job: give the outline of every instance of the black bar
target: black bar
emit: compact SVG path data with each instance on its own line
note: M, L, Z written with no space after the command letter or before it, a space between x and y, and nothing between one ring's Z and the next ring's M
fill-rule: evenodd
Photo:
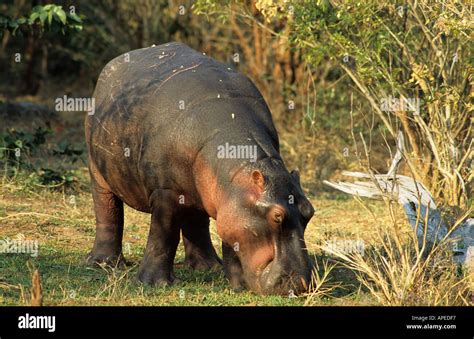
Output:
M292 338L300 336L313 337L327 336L392 337L455 337L474 338L474 308L470 307L0 307L0 338L20 337L72 337L76 336L93 337L113 337L174 336L217 336L221 337L238 336L283 336ZM27 315L32 316L55 316L55 331L50 333L47 329L19 329L19 317ZM441 328L407 329L407 325L417 325L426 326L441 325L454 326L457 328Z

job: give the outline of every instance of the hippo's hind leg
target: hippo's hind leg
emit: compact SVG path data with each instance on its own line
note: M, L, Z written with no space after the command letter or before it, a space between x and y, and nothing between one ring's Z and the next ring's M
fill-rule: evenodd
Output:
M153 285L169 285L177 282L173 273L173 267L174 259L179 242L180 228L176 216L178 208L178 196L171 190L160 189L153 191L150 198L151 212L151 224L147 243L143 259L139 269L138 278L142 283Z
M200 270L211 269L218 269L222 267L222 262L217 255L215 250L212 244L209 229L209 216L203 212L195 212L186 215L182 223L182 233L185 250L185 263L194 269Z
M101 187L92 177L92 191L96 220L96 235L92 251L87 255L87 264L98 264L105 263L112 266L116 266L125 262L122 252L122 242L124 222L123 202L113 193L107 188Z

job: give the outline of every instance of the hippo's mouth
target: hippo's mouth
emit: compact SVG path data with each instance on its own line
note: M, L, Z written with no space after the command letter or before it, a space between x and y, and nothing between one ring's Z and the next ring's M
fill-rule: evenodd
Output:
M306 277L305 275L295 272L291 272L291 273L283 271L272 261L264 268L258 276L258 292L264 294L291 295L295 294L295 295L303 293L307 291L309 287L310 275Z

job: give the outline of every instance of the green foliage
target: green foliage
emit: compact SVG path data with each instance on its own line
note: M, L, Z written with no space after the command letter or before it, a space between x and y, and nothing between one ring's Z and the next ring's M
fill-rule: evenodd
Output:
M70 170L58 169L57 170L48 168L41 168L41 170L37 172L37 181L42 185L53 187L58 186L64 185L66 187L70 187L77 183L78 181L77 177L74 172Z
M58 144L56 149L53 149L53 155L65 157L69 157L71 163L75 163L80 157L84 152L84 150L83 149L79 149L72 145L66 140L61 140Z
M402 128L407 135L412 154L407 160L419 179L424 181L446 204L465 205L472 179L468 156L472 149L472 130L469 126L469 118L473 109L467 84L471 81L473 67L471 57L473 50L469 37L472 31L469 8L462 2L454 0L444 2L430 1L422 3L412 2L371 1L357 3L341 1L297 2L293 4L295 11L292 24L292 41L306 50L306 60L314 67L320 67L319 63L326 57L338 63L351 80L391 135L395 137L395 130ZM416 98L420 101L419 114L405 109L386 111L381 108L381 102L389 96L397 98ZM425 156L433 160L433 164L428 161L419 160Z
M46 136L52 131L38 127L33 133L14 130L16 129L10 129L0 135L0 139L2 143L2 147L0 147L0 160L10 165L17 165L24 168L31 169L31 164L29 161L29 157L35 153L41 145L45 144Z
M220 22L226 22L231 11L232 0L223 0L219 1L213 0L198 0L193 3L193 12L199 15L205 15L208 19L212 16L216 16Z
M74 13L66 12L60 5L48 4L44 6L40 5L33 7L30 13L24 16L17 18L12 18L5 15L0 15L0 30L10 30L13 35L22 27L24 27L29 30L33 30L35 27L39 27L41 33L45 30L55 33L60 31L63 35L68 30L80 31L83 27L83 21L81 17Z
M28 19L28 24L32 25L36 23L40 25L42 28L47 27L52 29L57 26L61 28L63 35L65 32L64 28L68 28L79 31L82 30L82 20L77 14L73 13L65 12L61 6L51 4L43 6L35 6L32 11Z
M72 164L76 162L85 151L72 145L66 140L60 141L56 148L51 151L52 155L64 161L53 168L43 166L33 160L33 156L41 154L41 147L45 144L47 135L53 133L49 130L39 127L33 133L11 129L0 135L0 139L3 145L0 149L0 160L3 164L3 171L5 176L15 176L21 171L26 173L30 173L26 179L24 179L25 183L35 186L46 186L50 188L61 187L72 188L79 182L75 171L66 168L63 164L64 162Z

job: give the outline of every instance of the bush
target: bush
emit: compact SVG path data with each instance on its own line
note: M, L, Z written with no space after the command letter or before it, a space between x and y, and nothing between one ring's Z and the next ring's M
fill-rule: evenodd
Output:
M5 132L6 133L0 134L0 138L2 145L0 148L0 159L4 164L4 166L15 166L28 169L32 169L30 158L37 151L39 147L45 143L46 137L52 131L38 127L33 133L14 130L16 129L10 129Z
M39 127L33 132L20 131L12 129L0 135L0 139L3 145L0 149L0 162L4 163L2 164L4 178L14 176L21 171L28 175L26 182L35 186L45 186L49 188L57 188L63 186L69 188L77 184L78 179L74 171L67 169L60 163L54 168L45 167L37 162L33 161L33 157L41 152L41 146L45 144L47 135L51 134L51 131ZM84 151L75 147L63 139L51 153L60 161L73 164L78 160Z
M471 116L473 107L470 101L470 84L472 80L472 45L469 38L472 31L469 5L453 0L441 2L436 1L399 3L388 1L371 0L357 3L341 1L319 1L311 6L308 2L298 2L292 4L294 13L291 23L291 40L302 48L307 48L306 59L313 67L319 67L319 61L328 56L336 62L349 77L390 135L395 138L398 129L403 129L408 138L411 154L406 159L412 173L447 204L465 206L472 187L472 125ZM277 6L277 10L268 10L276 6L271 2L262 1L261 8L270 18L285 14L285 6Z

